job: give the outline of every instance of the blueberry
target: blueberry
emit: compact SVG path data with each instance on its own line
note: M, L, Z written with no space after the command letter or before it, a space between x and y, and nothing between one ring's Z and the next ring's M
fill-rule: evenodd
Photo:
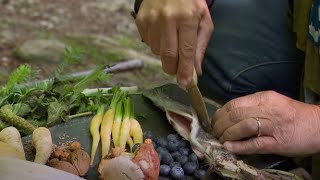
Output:
M180 166L182 165L178 162L173 162L170 164L170 168L172 168L176 166L182 167Z
M188 158L188 161L191 162L198 162L198 159L196 154L195 153L191 153Z
M181 154L182 155L188 156L190 152L190 149L186 148L180 148L179 151Z
M169 141L174 140L179 140L179 135L177 134L169 134L167 137L168 142Z
M179 141L174 139L172 140L170 140L167 145L167 149L171 152L177 151L179 148Z
M182 165L183 165L188 162L188 158L189 157L185 156L181 155L183 156L178 157L177 162L178 162Z
M203 178L206 174L206 171L201 169L197 169L199 170L195 170L194 175L195 177L199 179Z
M189 148L189 144L190 145L188 141L183 140L181 141L180 142L180 147L183 148Z
M136 143L138 144L134 144L134 146L132 148L132 152L135 152L138 148L140 145L140 143Z
M158 154L162 154L163 155L165 153L169 153L167 149L163 147L157 147L157 149L156 150Z
M167 176L170 172L171 169L170 166L166 165L160 165L160 175L163 176Z
M153 139L153 133L150 131L145 131L144 134L144 139Z
M175 161L177 161L178 157L182 156L180 155L182 154L178 151L174 151L176 152L171 153L172 156Z
M153 144L154 149L158 148L157 147L156 141L155 143L154 141L152 142Z
M186 174L189 175L193 174L197 168L197 164L194 162L187 162L187 163L183 165L183 169Z
M157 145L163 147L167 147L167 142L165 138L159 138L157 142Z
M161 164L164 164L169 165L174 161L171 155L172 154L166 153L162 155Z
M173 167L170 172L170 174L171 178L176 179L182 179L184 176L184 172L182 168L177 166L175 167Z

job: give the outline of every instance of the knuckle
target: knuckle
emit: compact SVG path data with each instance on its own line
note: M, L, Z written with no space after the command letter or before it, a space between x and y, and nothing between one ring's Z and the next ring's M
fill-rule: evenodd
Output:
M236 108L238 104L238 103L237 99L234 99L230 101L226 104L226 107L227 111L230 111Z
M250 120L243 122L245 123L244 126L247 127L248 131L252 132L256 132L257 130L257 124L252 121L248 121Z
M234 110L230 111L229 116L230 121L233 122L237 122L242 119L244 112L240 109L232 109Z
M261 94L261 98L263 99L260 99L264 102L271 102L276 98L278 97L278 93L272 90L268 90L270 91L266 91Z
M161 57L162 61L171 61L173 59L177 59L178 55L176 51L170 49L166 49L166 50L161 51Z
M223 138L224 140L228 140L232 138L233 133L228 129L224 131L226 132L223 133Z
M192 60L195 56L195 49L192 43L191 43L187 41L184 42L184 44L183 42L179 48L179 53L182 57L186 57L191 58L188 60Z

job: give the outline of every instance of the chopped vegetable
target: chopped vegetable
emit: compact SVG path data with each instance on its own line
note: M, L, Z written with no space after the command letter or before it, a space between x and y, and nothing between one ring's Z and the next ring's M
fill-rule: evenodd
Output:
M117 104L115 113L114 120L112 128L112 136L113 142L115 147L119 147L119 142L120 130L121 124L123 117L123 99L121 99Z
M8 127L4 129L0 132L0 141L1 141L8 144L9 145L15 148L21 152L25 160L25 155L21 139L21 136L19 132L16 128L12 127Z
M37 128L30 124L29 122L13 113L12 108L12 106L8 104L9 105L5 105L0 108L0 119L1 119L9 124L14 126L26 132L26 133L30 134Z
M124 101L124 112L122 121L121 126L120 133L119 146L124 152L126 144L126 143L130 134L130 121L131 105L130 98L128 97L126 97Z
M119 96L118 95L120 94L115 93L111 101L109 109L106 111L103 117L103 119L101 123L101 127L100 132L102 147L102 158L106 156L109 153L111 140L111 133L113 125L114 115L115 117L115 112Z
M102 104L98 110L96 115L92 118L90 125L90 132L92 136L93 140L92 140L91 157L90 165L92 165L94 161L94 159L96 152L100 139L99 129L103 118L104 111L104 107Z
M36 154L34 162L41 164L46 164L49 158L53 148L51 133L50 133L49 129L48 129L44 127L40 127L35 130L34 131L32 135L32 142L36 150Z

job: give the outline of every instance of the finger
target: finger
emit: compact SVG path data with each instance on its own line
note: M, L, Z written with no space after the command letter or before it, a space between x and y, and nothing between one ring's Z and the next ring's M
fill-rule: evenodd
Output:
M230 111L236 108L244 107L257 106L261 104L261 92L259 92L249 95L237 98L230 101L221 108L226 108L226 111Z
M199 29L198 32L197 45L196 49L195 68L197 72L198 76L202 74L202 69L201 67L204 55L209 42L214 28L211 17L210 13L207 7L203 8L205 9L204 14L200 23Z
M148 23L146 18L143 14L143 12L139 12L137 16L135 21L138 31L143 42L147 44L148 45L149 45L148 36Z
M255 153L259 154L266 153L273 153L277 148L277 142L273 137L265 136L260 136L262 137L254 138L244 141L228 141L223 144L226 149L236 154L251 154Z
M262 136L269 135L269 130L271 129L270 125L271 124L267 121L260 120L260 128L257 121L255 118L248 118L250 119L246 119L232 126L225 130L221 137L219 138L220 142L231 141L236 141L255 136L257 136L259 132L259 127L260 129L260 135Z
M215 116L213 117L217 119L212 122L214 122L213 127L214 134L218 137L222 136L225 130L234 125L246 119L255 118L264 119L266 118L266 114L263 110L262 111L263 107L256 106L254 107L245 107L234 109L231 111L218 114L221 116Z
M197 40L197 32L198 26L196 22L195 23L192 19L187 22L183 24L181 24L178 30L178 35L179 33L178 39L179 57L177 73L177 80L179 84L184 86L188 85L191 81L193 73L195 57L196 46Z
M161 24L161 28L162 28L161 32L160 47L160 54L162 65L163 70L167 73L173 75L175 75L177 71L178 55L178 42L177 29L176 22L165 17Z
M160 27L156 24L158 23L155 23L151 25L148 30L148 37L149 43L152 53L154 53L156 55L160 55L160 34L158 28Z

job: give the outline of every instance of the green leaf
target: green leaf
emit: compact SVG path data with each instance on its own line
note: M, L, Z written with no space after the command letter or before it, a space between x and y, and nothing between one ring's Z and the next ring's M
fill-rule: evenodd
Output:
M61 123L65 117L68 110L67 106L64 104L57 101L53 102L51 102L48 107L48 114L47 125L50 126L54 125L58 123Z
M13 112L17 115L21 117L25 117L27 115L31 112L31 109L29 105L24 103L16 103L18 104L14 104L13 107Z
M26 80L31 77L32 71L30 66L28 65L21 65L11 73L8 80L6 84L1 90L2 91L6 94L10 93L14 88L16 85L22 83Z

